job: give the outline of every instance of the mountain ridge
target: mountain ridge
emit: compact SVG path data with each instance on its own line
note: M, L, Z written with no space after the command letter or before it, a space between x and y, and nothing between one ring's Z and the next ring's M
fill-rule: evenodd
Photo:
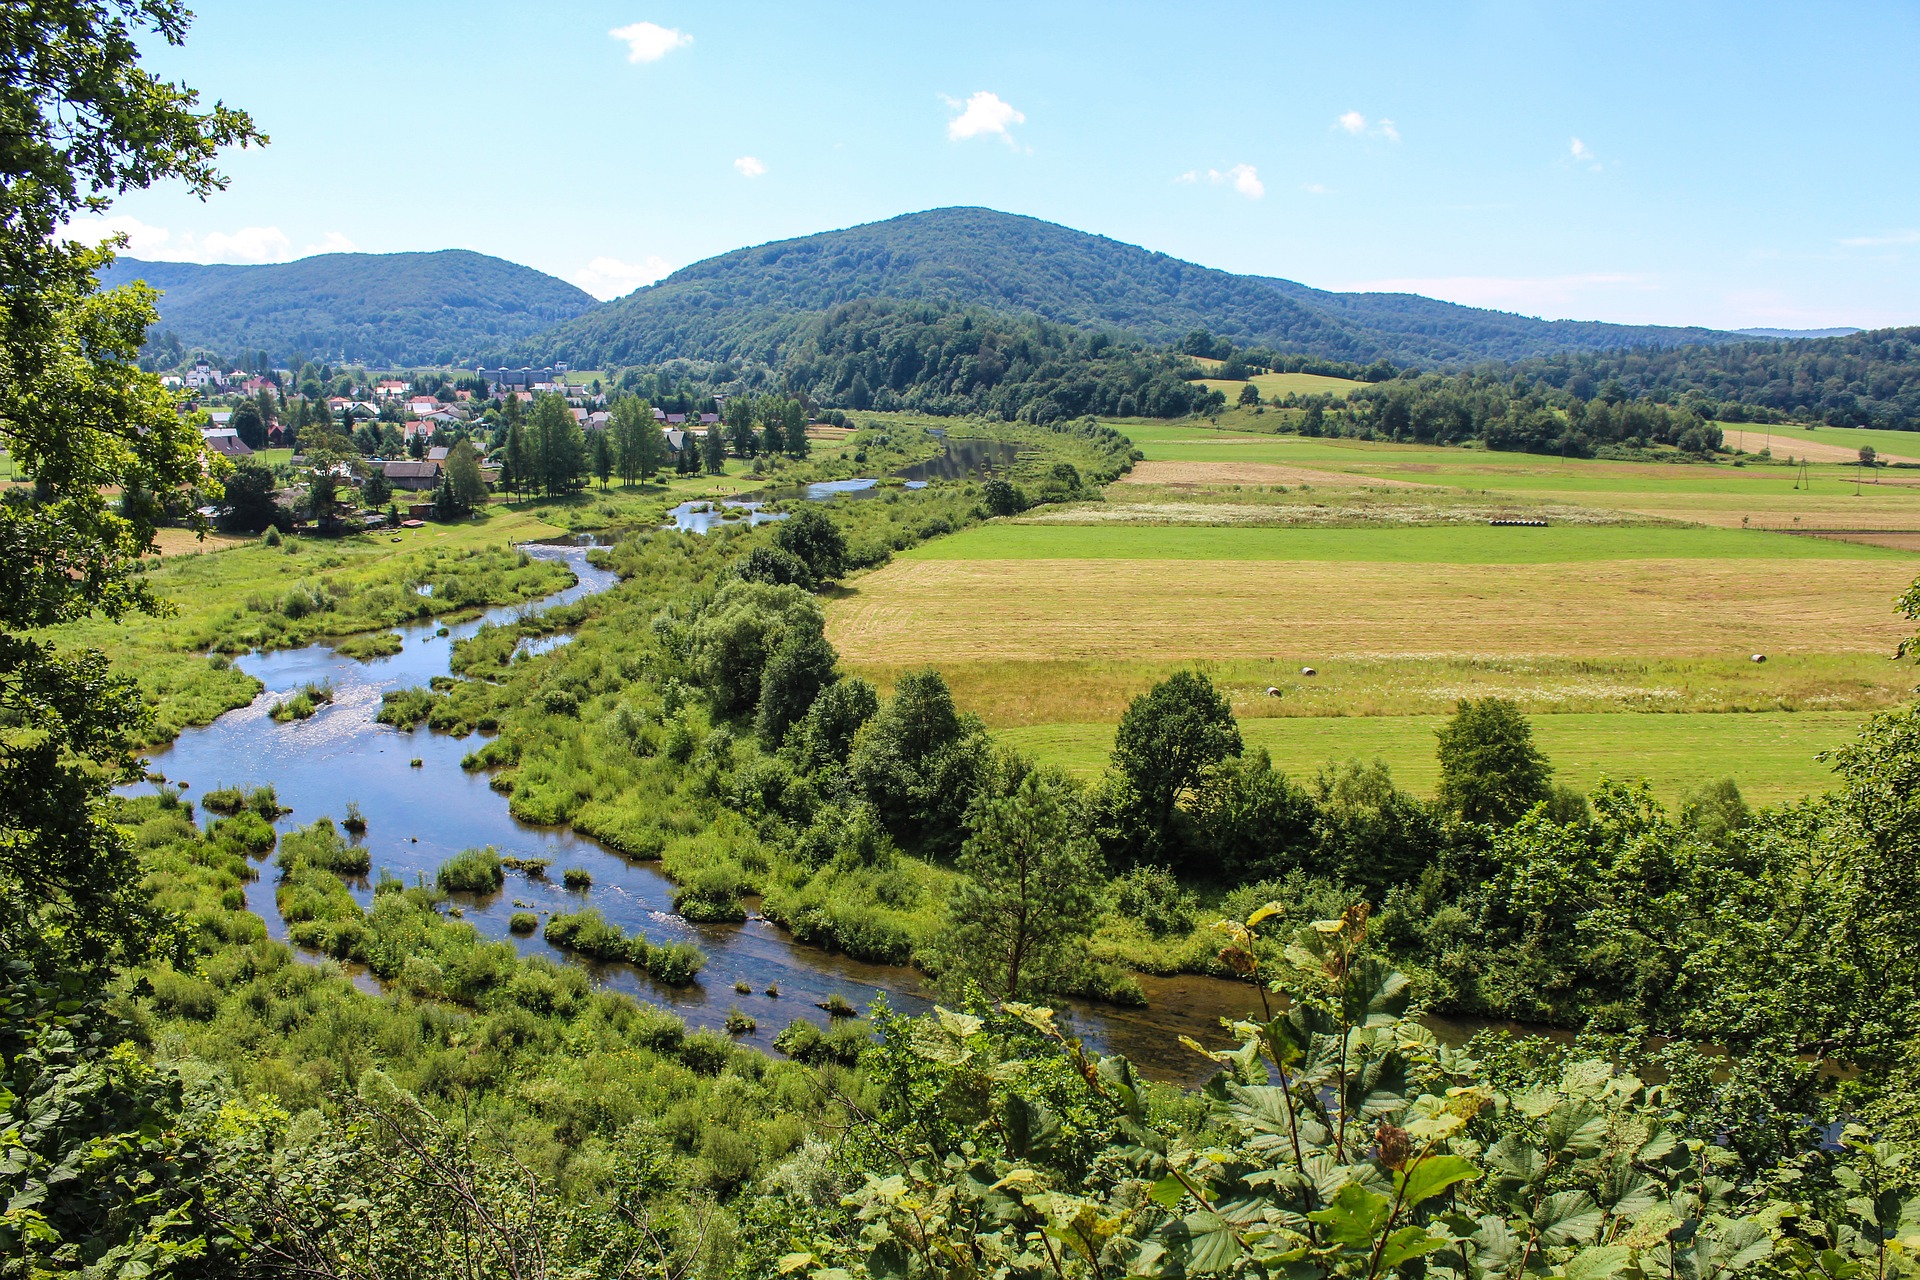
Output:
M1201 327L1243 346L1262 346L1335 359L1455 366L1565 351L1730 341L1733 336L1709 329L1539 320L1403 294L1338 294L1274 278L1238 275L1023 215L960 206L922 211L871 223L738 249L690 264L662 280L559 325L524 349L533 359L566 358L583 364L642 363L678 356L763 358L764 335L784 318L869 298L976 306L1090 328L1103 328L1162 345Z
M170 333L184 351L202 347L228 354L241 350L267 350L278 360L300 353L379 364L449 364L495 356L599 304L581 289L535 269L468 249L390 254L341 253L315 255L285 263L249 265L183 263L119 258L100 275L108 288L143 279L161 291L159 321L149 333L149 348L166 344Z

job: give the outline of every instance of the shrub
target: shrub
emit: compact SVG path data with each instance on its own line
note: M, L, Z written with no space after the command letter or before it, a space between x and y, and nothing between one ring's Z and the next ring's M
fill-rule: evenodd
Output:
M538 926L538 918L532 911L516 911L509 919L509 930L516 935L531 935Z
M284 870L291 870L301 864L341 874L366 875L371 869L370 853L365 849L352 846L345 840L331 818L323 817L308 826L289 833L281 840L277 864Z
M364 834L367 829L367 821L357 802L349 801L346 807L345 814L341 824L345 830L351 834L358 835Z
M853 1018L857 1013L856 1008L841 994L836 992L815 1006L827 1012L832 1019Z
M243 810L232 817L215 822L209 833L218 843L248 856L260 856L272 850L277 840L275 831L260 815L250 810Z
M687 1028L683 1019L670 1011L653 1005L640 1005L624 1029L629 1039L641 1046L659 1053L677 1053L687 1036Z
M1139 866L1112 881L1113 909L1120 917L1138 921L1156 938L1190 932L1196 919L1197 903L1193 894L1183 888L1167 869L1156 866Z
M734 1051L729 1041L715 1031L703 1030L686 1037L679 1047L680 1060L690 1069L702 1075L716 1075L725 1068Z
M435 884L442 892L455 893L487 894L498 891L505 881L501 858L492 846L467 849L441 865L436 873Z
M852 1021L839 1023L830 1030L824 1030L805 1020L796 1019L785 1028L775 1040L774 1047L796 1061L812 1066L833 1063L846 1066L856 1065L861 1052L871 1043L871 1030L866 1022Z
M745 887L742 874L736 866L724 863L700 868L687 877L676 889L673 903L675 911L687 920L703 922L730 922L745 921L747 913L738 900L738 895Z
M725 1022L725 1029L730 1036L751 1036L757 1031L757 1024L754 1018L736 1007L730 1007Z
M655 979L668 985L687 985L704 968L706 961L704 953L691 943L676 942L650 948L644 966Z

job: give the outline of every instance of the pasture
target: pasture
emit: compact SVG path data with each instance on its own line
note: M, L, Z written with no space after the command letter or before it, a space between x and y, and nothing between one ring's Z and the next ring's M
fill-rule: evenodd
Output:
M1908 699L1916 675L1888 655L1910 628L1890 603L1920 572L1906 534L1880 535L1877 545L1792 534L1793 529L1920 530L1920 487L1895 467L1854 493L1855 466L1813 463L1804 478L1783 462L1618 462L1224 430L1204 424L1125 423L1146 460L1096 502L1044 509L927 543L849 581L829 606L830 634L851 669L885 684L929 660L945 671L962 705L1040 755L1083 769L1100 760L1126 701L1182 665L1207 669L1230 698L1249 738L1297 773L1333 756L1381 754L1416 787L1433 777L1431 729L1459 698L1499 693L1541 718L1539 732L1570 783L1646 774L1667 797L1703 779L1732 775L1758 798L1782 798L1822 785L1813 753L1841 741L1864 716ZM1499 514L1548 517L1549 528L1488 527ZM1813 436L1853 441L1854 433L1823 428Z
M1779 803L1826 789L1831 772L1816 756L1851 739L1859 718L1847 712L1731 714L1571 714L1535 716L1533 723L1537 743L1555 765L1555 781L1586 792L1605 778L1627 782L1648 779L1661 799L1670 804L1705 783L1733 776L1751 803ZM1436 715L1267 719L1242 723L1246 746L1268 750L1276 767L1299 779L1310 779L1323 762L1353 758L1386 761L1400 785L1429 796L1439 778L1434 735L1444 718ZM1000 737L1037 758L1089 778L1103 769L1114 738L1112 724L1050 724L1002 731Z
M1263 400L1270 402L1292 395L1303 397L1321 395L1344 399L1357 389L1368 384L1354 380L1331 376L1294 372L1258 374L1249 379L1258 390ZM1244 382L1214 378L1201 379L1202 384L1226 395L1229 405L1236 402ZM1219 362L1211 362L1216 368Z

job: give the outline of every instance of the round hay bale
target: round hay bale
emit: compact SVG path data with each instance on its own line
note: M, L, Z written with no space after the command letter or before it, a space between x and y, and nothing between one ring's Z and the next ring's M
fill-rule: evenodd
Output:
M1317 676L1317 671L1308 665L1301 668L1301 675L1308 677Z
M1279 698L1283 696L1282 692L1279 688L1270 686L1266 690L1266 695L1273 698Z
M1766 655L1759 653L1755 653L1750 656L1750 662L1758 664L1767 662Z

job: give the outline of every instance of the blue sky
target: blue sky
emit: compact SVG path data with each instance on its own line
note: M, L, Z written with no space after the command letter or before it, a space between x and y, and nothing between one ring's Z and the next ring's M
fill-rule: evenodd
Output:
M112 212L139 257L268 262L346 246L372 252L467 247L529 264L607 296L728 249L949 204L977 204L1044 218L1232 271L1280 276L1327 288L1390 288L1551 317L1743 327L1920 324L1920 8L1908 3L1170 4L976 0L966 5L559 0L543 5L465 0L201 0L186 47L151 51L152 67L253 113L272 145L227 157L231 188L203 204L169 189L129 195Z

